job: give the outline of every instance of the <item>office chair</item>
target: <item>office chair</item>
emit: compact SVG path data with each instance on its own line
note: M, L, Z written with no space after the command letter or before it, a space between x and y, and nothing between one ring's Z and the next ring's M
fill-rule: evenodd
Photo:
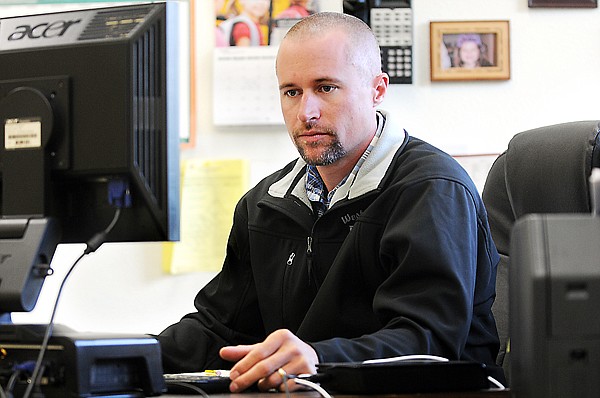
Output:
M487 176L482 195L487 211L492 235L500 256L496 286L496 300L492 309L496 319L501 347L496 363L504 368L507 380L509 380L509 346L508 325L509 320L508 305L509 298L508 285L508 277L510 234L513 224L518 218L531 213L583 213L592 212L588 186L588 179L593 167L600 167L600 121L578 121L543 127L519 133L510 140L507 150L496 159Z

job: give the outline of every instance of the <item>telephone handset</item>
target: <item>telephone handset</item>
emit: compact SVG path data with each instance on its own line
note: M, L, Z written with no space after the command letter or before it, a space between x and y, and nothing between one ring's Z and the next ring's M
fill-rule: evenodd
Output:
M343 5L344 12L357 17L369 24L378 40L381 50L382 68L390 77L390 84L411 84L413 72L412 62L413 54L412 44L413 40L413 23L411 2L399 0L344 0Z

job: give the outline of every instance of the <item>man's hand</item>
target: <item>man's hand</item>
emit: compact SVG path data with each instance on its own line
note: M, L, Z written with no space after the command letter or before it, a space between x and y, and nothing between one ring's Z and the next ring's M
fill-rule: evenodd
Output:
M232 381L229 389L233 392L239 392L251 386L258 381L258 386L262 391L281 386L283 380L282 376L278 371L281 367L287 374L294 375L309 373L315 373L318 360L317 354L311 346L301 340L288 330L281 329L270 334L263 342L251 345L244 345L224 347L220 350L220 355L223 359L237 363L232 368L230 374ZM293 390L296 386L291 379L287 385Z

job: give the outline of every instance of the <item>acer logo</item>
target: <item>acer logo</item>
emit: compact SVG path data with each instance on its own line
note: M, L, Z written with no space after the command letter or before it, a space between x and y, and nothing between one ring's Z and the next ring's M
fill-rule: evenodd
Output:
M33 39L58 37L63 36L68 29L73 25L81 22L81 18L76 20L66 21L57 21L50 23L41 23L34 26L30 25L21 25L17 26L14 32L8 37L8 41L14 41L26 38Z

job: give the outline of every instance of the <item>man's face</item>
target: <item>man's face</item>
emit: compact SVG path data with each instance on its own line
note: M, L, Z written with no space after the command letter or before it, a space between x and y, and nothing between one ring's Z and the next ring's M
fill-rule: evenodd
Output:
M315 37L308 40L290 39L283 42L280 47L277 59L277 74L280 90L280 100L285 123L289 133L300 154L307 163L319 166L333 164L345 157L358 159L369 144L375 130L374 99L376 92L371 81L367 82L362 69L350 64L346 49L346 40L340 32L331 32L319 37Z

